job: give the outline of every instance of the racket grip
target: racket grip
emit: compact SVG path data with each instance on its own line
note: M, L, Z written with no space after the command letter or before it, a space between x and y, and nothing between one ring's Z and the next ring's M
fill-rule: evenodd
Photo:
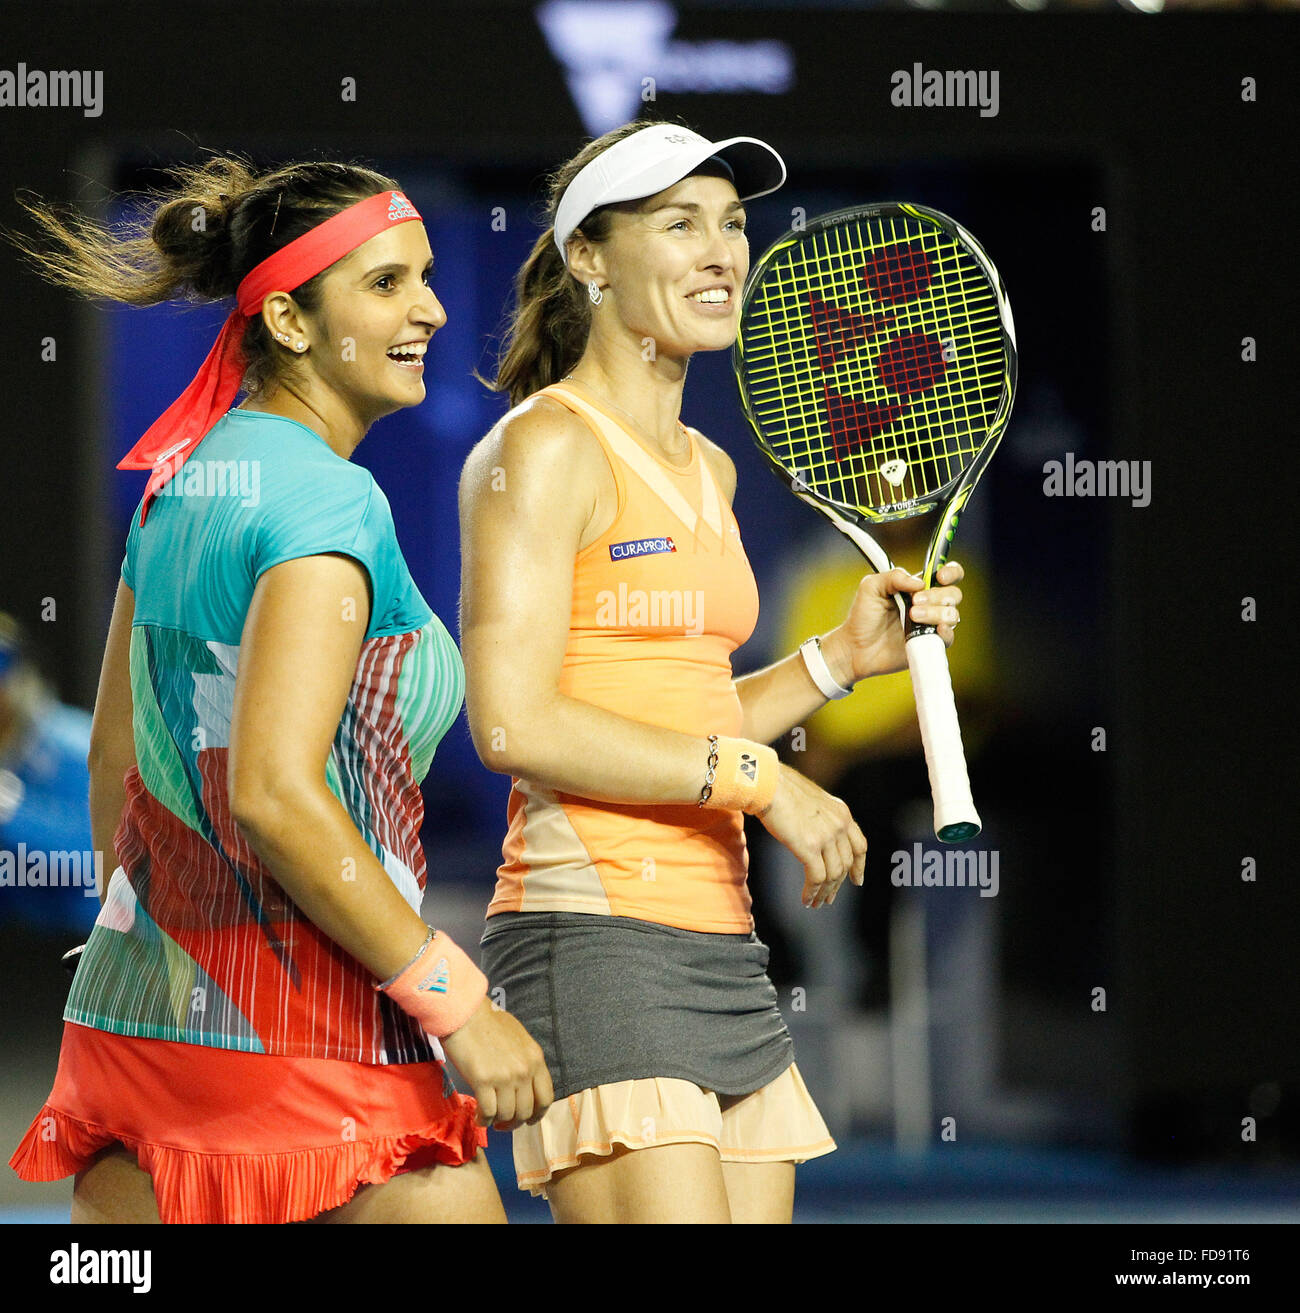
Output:
M929 775L934 807L936 836L943 842L956 843L975 837L982 828L972 797L944 642L938 634L932 631L919 633L906 640L906 650Z

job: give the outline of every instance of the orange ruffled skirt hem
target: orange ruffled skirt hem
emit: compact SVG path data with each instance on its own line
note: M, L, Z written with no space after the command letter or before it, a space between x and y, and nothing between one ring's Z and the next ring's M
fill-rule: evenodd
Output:
M108 1144L125 1144L150 1177L163 1223L286 1223L304 1220L347 1202L362 1184L381 1184L404 1172L437 1163L458 1166L473 1159L486 1142L486 1131L475 1124L476 1101L446 1088L439 1063L380 1065L260 1054L118 1035L66 1022L54 1088L9 1163L25 1181L54 1181L84 1170Z

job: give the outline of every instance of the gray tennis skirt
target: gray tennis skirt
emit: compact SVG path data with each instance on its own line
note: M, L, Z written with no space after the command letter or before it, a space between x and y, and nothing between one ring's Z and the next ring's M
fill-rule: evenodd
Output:
M526 912L490 916L481 943L481 962L498 1002L521 1022L544 1051L557 1099L603 1084L652 1077L677 1077L724 1095L750 1094L771 1082L794 1062L793 1044L777 1005L777 992L766 974L770 950L753 934L700 933L628 918L582 913Z

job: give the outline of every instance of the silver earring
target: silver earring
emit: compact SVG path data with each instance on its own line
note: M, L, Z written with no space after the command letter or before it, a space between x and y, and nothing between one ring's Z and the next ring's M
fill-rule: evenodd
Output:
M305 343L299 340L295 345L295 350L302 351L305 347Z
M603 300L603 292L593 279L588 282L587 289L590 301L594 305L599 305Z

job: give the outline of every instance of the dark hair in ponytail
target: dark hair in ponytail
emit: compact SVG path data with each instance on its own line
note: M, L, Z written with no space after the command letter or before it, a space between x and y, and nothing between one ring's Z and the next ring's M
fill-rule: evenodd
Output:
M261 261L334 214L381 191L400 190L399 183L360 164L321 161L297 163L259 174L248 160L230 154L167 169L170 186L141 194L140 210L122 231L113 229L78 212L19 195L16 199L41 230L38 239L10 231L4 234L48 281L84 295L143 307L178 298L200 303L233 296L240 281ZM247 364L243 387L254 397L287 375L297 358L274 342L259 316L252 318L244 335L243 347ZM307 314L320 310L323 273L292 291L294 302Z
M494 380L484 380L492 390L508 392L512 406L562 378L577 364L585 348L590 326L590 305L585 292L566 267L554 240L554 220L562 195L580 171L612 145L654 123L643 119L621 126L593 140L548 179L547 226L516 276L514 305ZM583 218L578 228L592 242L602 242L609 236L613 206L599 207Z

